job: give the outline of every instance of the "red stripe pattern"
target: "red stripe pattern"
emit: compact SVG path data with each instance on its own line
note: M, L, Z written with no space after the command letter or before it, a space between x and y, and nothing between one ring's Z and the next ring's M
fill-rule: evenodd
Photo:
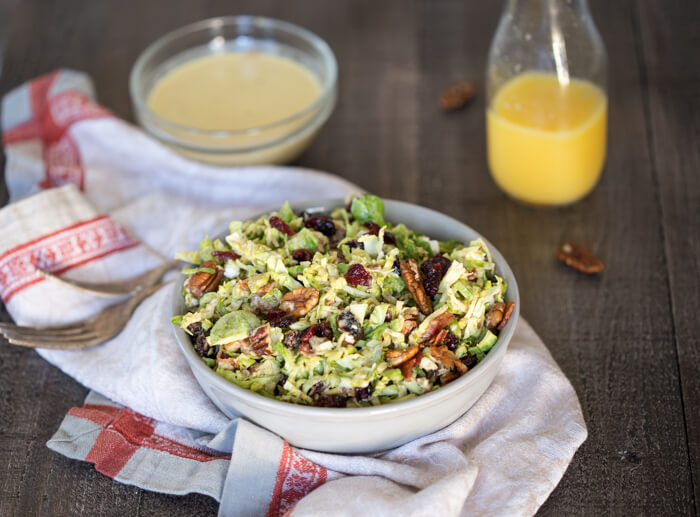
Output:
M50 97L50 90L60 75L60 70L33 80L28 85L32 114L31 119L4 132L3 139L5 146L18 142L39 139L42 144L42 156L45 168L45 178L38 184L43 189L70 184L74 184L83 191L85 184L85 173L77 144L67 131L77 121L113 116L108 111L93 103L91 99L76 90L66 90Z
M69 416L88 420L103 428L84 460L95 464L95 468L100 472L112 478L116 477L139 448L147 448L184 458L201 462L207 462L217 460L230 460L230 456L224 455L218 455L183 444L159 435L155 433L155 421L130 409L98 404L87 404L80 408L73 408L68 412Z
M44 279L37 270L39 269L58 274L110 254L136 246L138 242L128 235L124 229L107 216L100 216L45 235L32 241L25 243L7 251L0 256L0 296L6 304L18 292Z
M271 517L277 517L287 515L300 499L327 481L327 469L308 461L291 448L285 441L271 501L266 516Z

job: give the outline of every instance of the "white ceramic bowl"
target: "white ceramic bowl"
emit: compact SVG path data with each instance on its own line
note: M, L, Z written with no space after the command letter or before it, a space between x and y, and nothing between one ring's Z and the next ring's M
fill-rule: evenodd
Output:
M194 349L187 334L180 328L174 327L176 339L198 382L217 407L231 418L243 416L277 434L295 446L314 450L338 453L364 453L384 450L395 447L448 425L470 408L490 385L498 371L518 320L520 300L516 281L510 268L500 253L484 239L492 255L498 275L504 278L508 286L506 300L515 302L515 309L505 328L501 331L497 344L475 368L446 386L409 400L379 406L356 408L327 408L303 406L274 400L241 388L219 376L202 361ZM439 212L404 202L385 200L385 216L388 221L406 224L409 228L440 240L457 240L467 243L474 238L484 238L471 228ZM327 211L344 204L342 199L295 205L294 210ZM173 292L173 314L181 314L186 311L182 297L183 276Z

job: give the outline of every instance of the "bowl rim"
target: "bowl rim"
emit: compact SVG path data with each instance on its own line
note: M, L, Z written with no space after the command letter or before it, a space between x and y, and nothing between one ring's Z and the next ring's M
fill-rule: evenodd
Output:
M462 227L484 241L490 252L494 262L502 275L510 277L512 281L508 284L507 298L515 303L513 313L502 331L495 346L477 366L446 386L410 399L373 406L345 408L332 408L307 406L276 400L238 386L217 374L203 362L192 346L187 333L173 324L172 329L180 350L186 355L191 369L196 369L215 385L231 396L242 400L247 404L274 413L294 413L301 417L352 420L363 417L380 418L411 412L450 396L456 396L478 376L485 375L490 364L498 360L498 351L507 347L514 333L519 318L520 297L516 278L504 257L483 235L467 225L441 212L408 202L382 198L385 205L392 205L422 212L427 215L447 218L451 224L455 224ZM327 211L344 205L345 201L340 198L333 198L292 204L293 210ZM182 286L186 276L180 275L174 286L171 312L176 315L176 310L182 296ZM246 219L253 220L272 212L268 210ZM193 371L198 380L200 375Z
M335 91L338 77L338 67L336 57L327 42L313 32L298 25L274 18L251 15L235 15L209 18L185 25L164 34L147 46L138 57L131 69L129 77L129 92L136 109L135 115L139 118L144 114L156 121L158 124L173 130L194 136L204 136L214 138L225 138L235 135L253 135L288 124L309 114L317 112L322 115L326 104L334 104ZM224 27L251 28L272 30L285 32L301 38L311 45L319 54L329 72L328 79L321 83L321 92L315 100L297 112L284 118L263 125L233 130L212 130L197 128L174 122L152 111L147 102L139 93L139 80L143 78L145 65L158 51L181 38L199 31L212 30L219 30ZM256 146L223 149L219 148L195 147L185 141L180 140L167 133L174 143L198 150L229 152L233 150L256 150L266 147L272 143L260 144ZM274 145L292 135L313 125L318 116L314 116L309 122L290 134L272 141ZM217 36L213 33L210 40Z

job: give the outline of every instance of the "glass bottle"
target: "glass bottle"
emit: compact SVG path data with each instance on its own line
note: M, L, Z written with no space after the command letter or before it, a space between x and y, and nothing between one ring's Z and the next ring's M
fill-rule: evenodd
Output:
M594 188L602 171L606 150L607 103L606 84L607 59L604 45L592 19L586 0L508 0L492 43L487 64L487 138L489 167L496 184L510 196L525 203L542 206L566 205L578 201Z

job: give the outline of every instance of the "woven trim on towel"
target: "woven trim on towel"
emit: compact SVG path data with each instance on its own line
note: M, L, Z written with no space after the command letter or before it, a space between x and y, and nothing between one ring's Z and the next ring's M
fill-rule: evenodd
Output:
M297 502L309 493L327 481L327 470L323 467L310 462L297 453L288 443L284 442L281 458L271 501L266 516L271 517L281 516L290 514Z
M0 296L6 304L16 294L22 290L43 280L38 270L42 269L51 273L58 274L115 252L131 248L140 243L129 236L127 231L107 216L101 216L90 220L81 222L43 236L13 248L0 255Z

